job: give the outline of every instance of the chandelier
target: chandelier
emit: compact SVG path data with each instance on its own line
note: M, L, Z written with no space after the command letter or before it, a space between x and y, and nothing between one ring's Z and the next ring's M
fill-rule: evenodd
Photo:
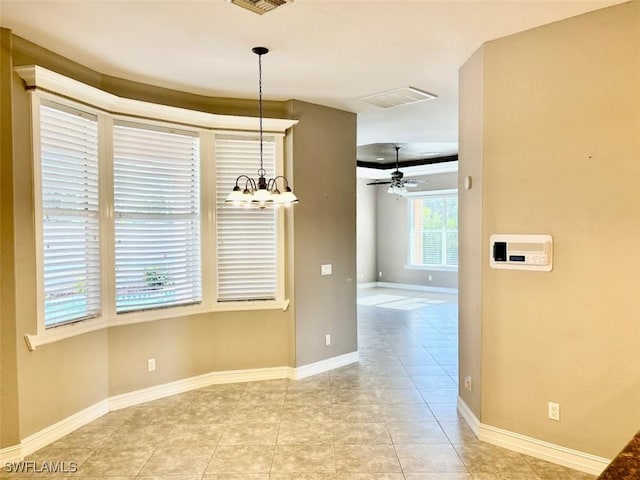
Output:
M234 188L225 201L234 205L247 207L256 206L263 209L267 206L289 206L298 202L297 198L293 193L285 176L276 176L270 179L265 178L266 172L263 166L263 111L262 88L262 56L270 51L264 47L253 47L252 52L258 55L259 79L259 104L260 166L258 170L258 178L254 179L246 175L241 175L237 177ZM278 189L279 180L283 190ZM241 188L242 183L244 183L244 188Z

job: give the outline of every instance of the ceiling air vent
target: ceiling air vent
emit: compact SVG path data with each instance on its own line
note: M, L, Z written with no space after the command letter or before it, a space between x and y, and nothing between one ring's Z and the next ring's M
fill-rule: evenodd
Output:
M231 3L237 5L253 12L261 15L268 12L273 10L287 3L290 3L294 0L231 0Z
M414 87L404 87L368 96L362 97L361 100L379 107L386 108L416 103L437 98L437 96Z

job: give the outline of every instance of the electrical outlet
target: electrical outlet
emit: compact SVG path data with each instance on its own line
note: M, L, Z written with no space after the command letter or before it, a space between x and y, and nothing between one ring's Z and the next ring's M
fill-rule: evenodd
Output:
M328 334L325 337L325 344L326 346L330 346L331 342L331 336L332 335Z
M322 265L321 266L321 275L332 275L332 264L324 264Z
M379 272L378 273L379 278L382 278L382 272L381 271Z
M464 379L464 388L469 391L473 390L472 389L472 377L470 376L465 376Z
M428 275L428 281L432 281L433 280L432 275Z
M552 402L548 402L548 418L552 420L559 421L560 421L560 406L558 403Z
M148 371L151 372L156 370L156 363L155 358L151 358L149 359L148 360Z

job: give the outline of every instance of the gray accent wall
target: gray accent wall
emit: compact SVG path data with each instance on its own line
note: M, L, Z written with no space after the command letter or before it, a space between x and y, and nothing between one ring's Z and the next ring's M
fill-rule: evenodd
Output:
M295 208L293 219L294 250L293 255L293 307L295 319L296 366L306 365L357 350L356 317L356 157L356 114L294 100L288 103L290 117L299 120L290 135L292 146L289 153L293 156L293 185L300 202ZM332 264L332 275L321 275L322 264ZM331 345L325 346L326 334L331 335Z
M358 178L357 183L357 270L359 284L371 283L376 281L377 251L377 240L376 221L377 213L376 188L365 185L371 180Z
M387 186L369 186L365 187L376 191L376 281L455 289L458 287L458 275L457 271L410 269L406 267L408 263L408 211L407 200L403 197L386 193ZM429 182L420 188L412 188L412 192L457 189L458 173L449 173L419 177Z

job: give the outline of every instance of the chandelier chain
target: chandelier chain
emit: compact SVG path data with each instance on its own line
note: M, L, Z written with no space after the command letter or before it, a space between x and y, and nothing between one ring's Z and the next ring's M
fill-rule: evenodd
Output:
M262 54L258 54L259 62L259 119L260 141L260 166L259 175L263 177L266 173L263 166L263 111L262 88L262 64L261 60L262 58Z

